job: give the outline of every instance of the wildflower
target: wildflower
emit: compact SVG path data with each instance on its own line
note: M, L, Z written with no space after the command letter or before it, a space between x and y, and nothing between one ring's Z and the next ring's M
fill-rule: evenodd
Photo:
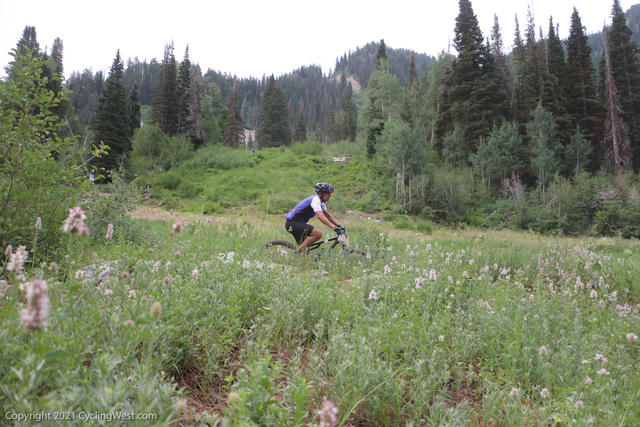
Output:
M250 265L250 261L245 259L242 264L243 269L245 269L249 268Z
M519 397L519 389L513 386L510 392L510 396L513 397Z
M392 319L396 319L398 317L397 312L394 312L393 316L392 314Z
M428 245L427 243L426 250L427 251L431 251L432 247L433 246L429 243Z
M142 301L146 301L148 300L148 296L147 295L143 295L140 299Z
M585 380L585 384L589 385L593 383L593 381L590 377L586 377Z
M129 319L124 322L126 326L132 326L134 325L134 321L130 319Z
M34 226L36 230L41 230L42 226L42 222L41 217L37 217L36 221Z
M12 245L8 245L5 250L4 253L7 257L11 256L11 255L13 251Z
M391 273L392 272L391 268L387 265L385 265L384 268L384 274L386 275Z
M598 297L598 294L596 290L594 289L592 289L590 295L590 297L595 299L596 298Z
M17 274L21 272L24 268L24 264L28 257L28 253L25 248L25 246L19 246L14 253L9 254L10 257L9 262L6 267L7 271L12 271ZM7 250L11 250L11 246L8 246Z
M609 373L605 368L601 368L601 369L597 371L598 374L602 376L608 376L609 374Z
M337 423L338 408L331 401L327 400L323 403L321 410L317 412L319 419L319 427L334 427Z
M105 239L110 240L112 239L113 231L113 225L114 224L110 223L107 228L107 233L106 231Z
M46 325L46 320L49 310L49 300L47 292L47 285L46 281L40 279L36 279L27 284L25 289L27 302L27 308L22 310L21 315L23 323L23 328L27 330L45 329Z
M212 221L212 216L207 216L206 221L208 222L206 223L211 223Z
M198 279L199 275L199 273L198 269L194 269L191 274L194 279Z
M589 362L589 360L583 359L581 362L582 365L587 365Z
M627 341L628 340L634 342L638 341L638 337L633 333L630 333L626 334Z
M163 279L163 283L166 284L170 284L171 282L171 278L167 276L166 275Z
M82 279L84 275L84 271L80 269L76 271L75 276L75 277L77 280L81 280Z
M548 350L546 346L541 346L538 351L538 354L541 355L545 356L548 355Z
M130 272L126 271L123 271L121 274L121 278L129 279L131 275Z
M171 234L174 234L182 232L183 226L181 222L177 221L172 225Z
M187 401L183 399L180 399L174 404L173 409L176 413L181 413L186 410L187 406Z
M369 297L370 300L377 300L377 295L374 289L373 288L370 292Z
M176 250L174 253L175 256L178 257L182 255L181 251L180 250Z
M88 235L89 231L88 227L83 223L86 217L79 205L69 210L69 215L65 221L63 225L63 231L71 233L75 232L81 235Z
M132 289L128 291L128 297L133 299L134 298L136 297L136 293L135 289Z
M584 408L584 402L581 400L579 400L575 402L575 408L578 409Z
M204 268L203 269L207 267L208 265L207 261L203 261L200 266L202 267L200 268Z
M104 295L108 296L113 295L113 293L112 289L105 289L103 292Z
M429 280L434 281L438 280L437 279L437 275L435 270L431 269L429 273Z
M367 260L371 260L371 255L370 253L366 253L365 259L366 258Z
M543 398L548 398L550 397L550 393L548 389L547 388L543 388L541 392L540 391L540 396Z
M608 359L602 354L596 354L595 356L595 360L600 361L603 363L608 363Z
M59 268L58 264L54 261L52 261L49 265L48 269L52 272L56 272L60 269Z
M154 317L158 317L161 315L162 311L162 306L160 302L158 301L157 301L153 303L150 308L150 315Z
M439 342L444 342L444 335L439 335L439 336L438 338Z

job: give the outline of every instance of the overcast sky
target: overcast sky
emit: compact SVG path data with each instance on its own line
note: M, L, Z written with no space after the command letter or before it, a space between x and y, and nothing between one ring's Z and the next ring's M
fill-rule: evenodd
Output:
M200 64L202 70L213 69L242 77L285 74L301 66L319 64L325 74L335 66L336 57L367 43L384 39L387 46L394 48L405 48L435 56L447 47L452 38L458 7L457 0L340 0L230 0L220 1L112 0L99 2L91 0L0 0L0 77L5 75L4 67L12 60L8 53L16 44L25 26L35 26L40 47L51 47L55 38L60 36L64 45L64 71L67 78L72 72L87 69L108 71L118 48L124 59L137 57L141 60L162 57L165 44L173 40L176 60L181 61L188 43L191 62ZM600 31L605 22L609 23L613 0L471 0L485 38L489 36L494 14L498 16L506 49L510 50L513 42L514 24L516 13L522 30L526 27L528 6L530 6L537 26L547 32L549 15L560 25L560 37L567 38L572 10L576 7L588 34ZM624 11L640 0L620 0Z

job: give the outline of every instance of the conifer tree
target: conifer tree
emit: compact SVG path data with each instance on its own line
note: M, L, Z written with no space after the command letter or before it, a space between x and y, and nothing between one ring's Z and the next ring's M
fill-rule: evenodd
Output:
M494 25L491 34L491 52L494 58L496 70L500 78L502 85L502 87L506 95L509 102L510 116L514 117L515 102L513 92L513 81L508 68L505 55L503 51L503 42L497 15L494 15Z
M233 147L239 147L243 136L244 128L240 110L240 104L238 100L237 79L234 79L234 83L228 97L227 108L228 111L226 119L225 129L223 135L223 143L228 146Z
M538 180L538 184L542 192L543 199L546 187L554 176L560 170L559 145L556 139L556 125L555 120L552 114L544 109L540 103L533 112L531 120L526 124L527 134L530 141L531 165L534 172Z
M161 70L157 83L154 97L152 101L152 118L159 126L165 134L174 135L178 132L178 117L179 105L177 79L177 67L175 57L173 51L173 43L169 43L165 47Z
M293 138L293 142L302 142L307 140L306 132L306 127L302 111L299 111L296 120L294 133Z
M618 0L614 0L611 14L612 20L611 28L607 35L608 41L608 48L612 78L615 83L622 110L622 118L628 127L629 137L632 142L632 149L633 162L636 170L640 169L640 74L639 51L638 45L631 41L632 32L627 25L625 16Z
M135 129L140 128L141 124L141 108L139 98L138 83L135 81L129 93L128 104L129 112L130 132L130 136L132 136Z
M462 126L465 143L465 158L475 151L480 139L488 135L493 122L499 122L505 118L508 113L508 101L495 67L494 59L484 41L477 19L473 11L469 0L459 0L460 12L456 19L454 45L458 53L457 59L453 62L452 71L449 77L449 94L451 115L454 125Z
M526 54L523 40L522 39L518 20L516 15L515 23L513 57L514 79L512 110L512 116L518 123L525 123L528 119L528 111L526 107L529 103L525 95L526 95L523 87L525 80L525 66Z
M591 59L591 53L578 11L574 8L571 19L570 33L567 42L567 71L565 80L567 93L567 110L571 120L571 129L580 128L584 135L591 143L593 150L589 169L594 170L598 168L602 153L600 141L601 127L600 109L597 100L594 79L594 70Z
M189 59L189 49L187 45L182 63L180 65L178 76L178 85L177 89L178 95L178 104L177 108L178 112L177 122L177 127L178 133L184 134L188 133L188 126L189 108L191 104L191 100L190 97L192 93L190 90L191 76L191 63Z
M192 73L189 88L191 93L189 97L191 102L189 106L189 114L188 123L189 135L196 148L204 143L203 103L205 96L205 86L203 77L201 71L200 66L196 64Z
M119 50L118 50L105 83L101 99L100 99L96 116L94 130L96 141L101 142L109 146L109 153L99 159L100 166L108 170L115 169L123 161L130 149L130 117L125 89L122 82L124 64L121 59Z
M260 144L266 147L272 147L290 144L291 134L288 119L288 110L282 90L275 80L272 74L267 82L264 92L262 107L262 121L260 131Z
M377 71L388 72L388 60L386 54L386 46L383 39L381 39L378 50L376 56L376 67Z
M557 34L551 17L549 21L548 37L545 44L545 48L543 66L541 72L541 99L542 106L553 114L556 121L558 138L563 145L567 144L572 133L572 128L571 121L566 108L567 100L565 94L564 86L561 82L565 79L566 71L566 61L564 55L564 51L560 39Z
M619 97L612 69L608 44L607 29L603 28L604 42L605 70L605 96L606 100L605 105L606 110L605 131L605 153L607 158L612 164L614 175L617 176L632 169L632 151L629 136L629 129L624 120L623 113L623 107Z
M357 126L357 118L355 106L353 104L352 96L352 92L353 92L351 83L348 83L348 85L344 95L343 109L345 116L345 124L344 137L353 143L355 141Z
M415 59L413 54L411 57L411 60L409 74L409 82L408 86L410 89L417 78L417 77L415 65Z

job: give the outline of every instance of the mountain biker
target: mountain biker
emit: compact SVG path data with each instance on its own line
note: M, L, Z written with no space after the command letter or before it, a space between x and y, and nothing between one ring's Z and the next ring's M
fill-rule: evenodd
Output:
M345 230L327 210L326 203L331 197L334 190L333 186L325 182L320 182L315 185L316 194L308 197L303 200L288 213L285 216L286 220L285 225L286 230L293 235L297 243L300 245L297 250L300 251L304 248L314 244L322 237L322 232L318 229L308 224L309 220L317 215L320 221L339 235L345 234Z

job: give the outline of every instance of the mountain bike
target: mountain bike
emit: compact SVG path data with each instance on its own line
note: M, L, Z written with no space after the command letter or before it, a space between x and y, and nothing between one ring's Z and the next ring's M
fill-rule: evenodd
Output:
M360 256L367 260L371 259L371 255L359 249L355 249L349 248L343 239L340 239L340 236L336 236L317 242L305 249L307 254L318 249L317 257L319 257L323 254L329 252L335 248L342 250L344 254ZM285 240L273 240L264 244L264 249L273 248L280 248L284 256L289 252L294 252L297 247L289 241ZM323 248L322 246L327 243L332 243L328 246Z

